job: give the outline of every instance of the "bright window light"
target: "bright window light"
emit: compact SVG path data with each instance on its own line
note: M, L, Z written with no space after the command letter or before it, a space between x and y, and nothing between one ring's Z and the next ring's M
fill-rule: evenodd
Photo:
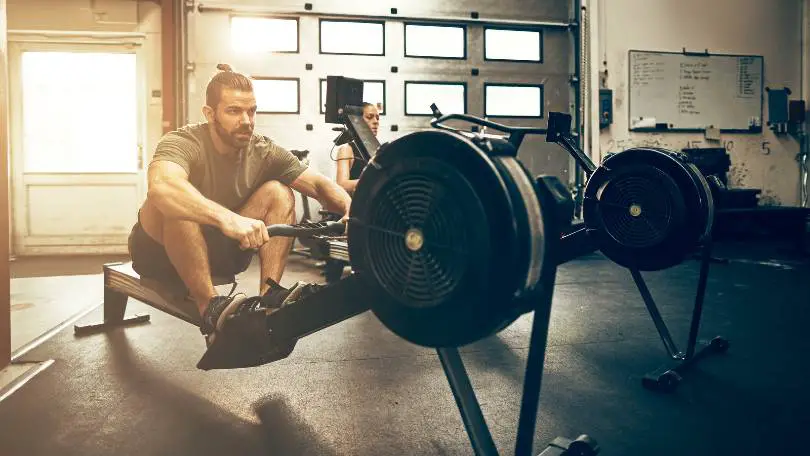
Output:
M406 115L433 115L429 105L435 103L441 112L445 114L458 113L466 113L466 86L461 83L439 83L405 82L405 97L406 101L405 112Z
M288 52L298 52L298 21L294 19L266 18L258 17L237 17L231 17L230 37L232 49L238 53Z
M490 60L508 60L517 61L540 62L542 59L541 38L541 31L517 30L486 28L484 37L485 43L485 59Z
M138 104L136 55L131 53L64 52L24 52L21 57L22 93L22 116L24 171L32 173L138 172Z
M384 93L385 87L385 83L381 81L364 81L363 86L363 101L369 103L376 105L381 115L384 114L385 97Z
M405 57L426 57L455 58L462 59L466 57L465 38L465 28L461 26L441 26L405 24Z
M384 55L384 24L380 22L360 22L321 20L320 25L320 52L326 54L380 55Z
M369 103L376 105L381 115L385 114L385 81L363 81L363 101ZM320 111L321 115L325 113L325 105L327 86L327 80L321 80L320 91L320 98L321 104Z
M254 92L257 102L257 113L299 113L299 81L296 79L257 78L253 80Z
M542 86L523 86L501 85L489 85L488 83L485 87L485 116L492 116L535 117L543 117L543 112L542 99L543 95L542 90Z

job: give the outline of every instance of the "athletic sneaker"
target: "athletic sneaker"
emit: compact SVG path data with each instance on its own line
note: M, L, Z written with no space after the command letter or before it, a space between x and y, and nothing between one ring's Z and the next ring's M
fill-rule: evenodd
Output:
M215 332L221 330L226 320L230 316L239 308L241 304L247 297L244 293L238 293L227 296L215 296L211 298L203 315L201 328L201 332L206 335L210 335Z
M324 285L313 283L308 283L301 281L295 285L290 294L286 297L282 303L282 307L312 295L324 287Z
M322 287L321 285L299 281L287 289L269 278L266 283L271 287L267 291L261 298L263 307L270 309L277 309L310 295Z
M269 278L265 281L269 288L261 297L261 306L268 309L273 309L282 307L283 304L289 295L298 287L301 282L298 282L288 289L273 280Z

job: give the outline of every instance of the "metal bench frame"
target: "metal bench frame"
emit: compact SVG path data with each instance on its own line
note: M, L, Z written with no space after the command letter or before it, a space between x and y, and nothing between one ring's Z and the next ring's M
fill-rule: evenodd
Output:
M80 335L93 333L117 327L128 326L150 322L150 316L147 312L126 316L126 309L129 298L133 298L141 302L198 327L202 322L195 303L189 296L187 288L181 283L164 283L141 277L132 268L132 262L116 262L103 265L104 292L103 297L103 319L99 322L74 325L74 334ZM235 277L213 277L214 286L235 283Z

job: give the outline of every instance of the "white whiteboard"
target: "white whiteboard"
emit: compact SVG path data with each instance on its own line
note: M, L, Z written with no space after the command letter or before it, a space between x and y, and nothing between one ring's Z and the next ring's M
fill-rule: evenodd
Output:
M764 63L762 56L699 55L686 53L638 51L630 50L629 55L629 130L667 129L672 130L704 130L710 128L728 131L762 131L763 78Z

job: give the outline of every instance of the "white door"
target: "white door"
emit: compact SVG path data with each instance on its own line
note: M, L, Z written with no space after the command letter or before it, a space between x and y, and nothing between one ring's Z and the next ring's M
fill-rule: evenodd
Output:
M25 42L10 44L12 143L11 149L13 206L13 248L16 255L104 253L124 253L129 232L137 217L137 210L144 196L143 145L143 115L145 108L141 70L136 45Z

